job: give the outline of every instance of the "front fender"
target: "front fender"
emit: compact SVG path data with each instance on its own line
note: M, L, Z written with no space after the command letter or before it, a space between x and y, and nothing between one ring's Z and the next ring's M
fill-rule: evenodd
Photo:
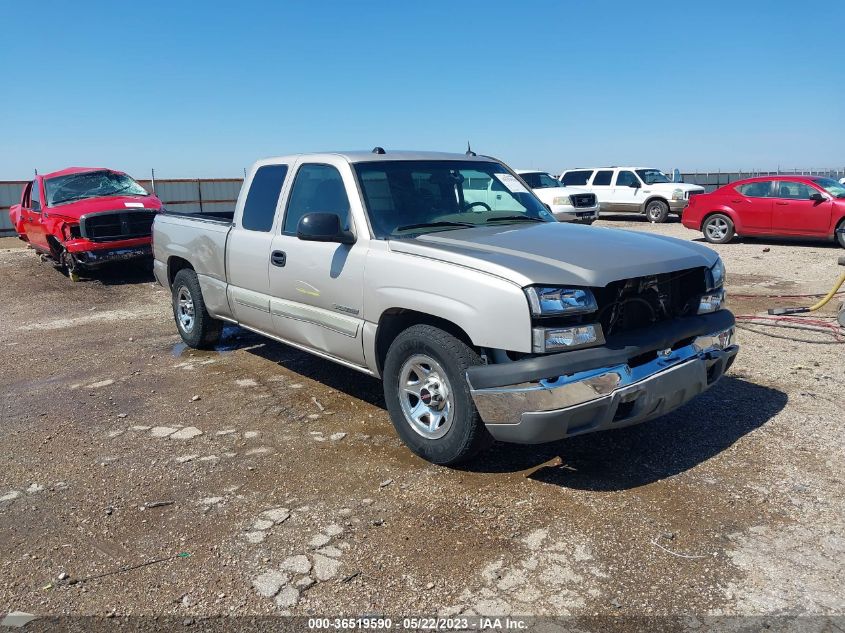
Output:
M527 300L521 287L514 283L492 275L441 261L383 250L372 249L368 254L366 268L367 281L364 291L364 317L367 322L377 324L384 313L393 309L411 310L449 321L462 329L476 346L531 353L531 319Z

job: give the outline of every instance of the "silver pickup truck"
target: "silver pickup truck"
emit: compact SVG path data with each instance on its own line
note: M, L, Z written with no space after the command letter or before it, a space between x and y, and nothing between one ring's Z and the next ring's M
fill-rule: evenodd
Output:
M537 443L644 422L678 407L717 382L735 359L734 316L723 307L724 265L715 253L700 244L619 230L558 223L517 174L493 158L470 155L386 152L379 147L371 152L292 155L258 161L245 180L233 216L158 214L153 226L154 271L159 282L171 290L176 328L188 346L213 347L227 321L383 380L386 406L398 434L412 451L435 464L453 464L472 457L493 441ZM490 188L493 180L498 197L495 209L471 193Z

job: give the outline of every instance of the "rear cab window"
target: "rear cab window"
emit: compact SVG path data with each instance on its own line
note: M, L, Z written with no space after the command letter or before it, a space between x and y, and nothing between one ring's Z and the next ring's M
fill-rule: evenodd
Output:
M288 169L287 165L263 165L257 169L250 186L244 206L241 222L242 228L253 231L268 232L272 229L277 205L281 191Z

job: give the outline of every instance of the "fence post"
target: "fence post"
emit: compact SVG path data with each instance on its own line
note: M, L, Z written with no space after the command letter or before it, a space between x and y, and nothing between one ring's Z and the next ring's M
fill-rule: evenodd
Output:
M156 190L155 176L155 172L154 168L151 168L151 186L153 195L157 195Z
M197 182L198 190L198 198L200 210L200 214L204 213L203 212L203 204L201 188L201 181L199 178L195 181Z

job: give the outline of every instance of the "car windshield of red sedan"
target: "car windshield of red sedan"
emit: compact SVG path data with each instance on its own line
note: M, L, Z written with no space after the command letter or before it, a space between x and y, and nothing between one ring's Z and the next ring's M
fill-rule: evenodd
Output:
M845 185L842 184L832 179L826 178L818 178L813 181L828 192L828 193L837 198L845 198Z
M649 185L657 183L668 183L672 181L667 176L657 169L638 169L636 171L645 184Z
M143 196L150 194L128 175L105 170L98 171L84 172L47 179L45 183L48 206L88 198L118 195Z

